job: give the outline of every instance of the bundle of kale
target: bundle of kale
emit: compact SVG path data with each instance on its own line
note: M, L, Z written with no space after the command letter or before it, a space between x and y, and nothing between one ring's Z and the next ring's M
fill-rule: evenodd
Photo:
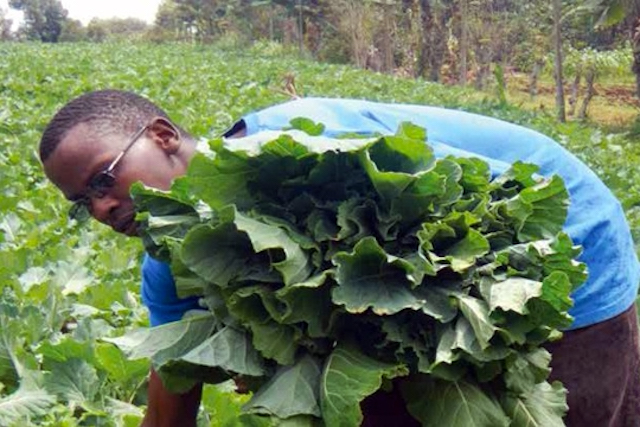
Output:
M294 124L305 131L267 133L235 141L212 141L210 154L196 154L185 177L178 179L169 193L136 186L134 192L149 252L171 265L179 297L198 295L210 314L187 316L183 321L136 333L114 340L133 357L150 357L168 387L179 390L193 385L193 379L217 383L240 375L255 393L244 410L282 420L288 425L358 426L363 419L359 403L380 388L398 387L410 413L425 426L560 426L566 407L563 385L547 383L550 355L540 344L559 335L558 329L571 325L569 293L585 280L585 266L573 260L580 252L561 231L567 213L568 195L560 178L540 179L535 166L519 163L495 178L486 163L476 158L434 158L423 129L404 123L396 135L365 139L334 139L309 136L323 130L306 120L296 120Z

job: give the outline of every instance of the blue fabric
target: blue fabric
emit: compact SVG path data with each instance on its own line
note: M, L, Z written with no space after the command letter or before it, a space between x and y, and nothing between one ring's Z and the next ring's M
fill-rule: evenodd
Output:
M187 311L194 309L202 309L198 303L199 297L191 297L184 299L179 299L176 293L175 283L168 265L153 258L146 253L142 265L142 273L141 296L144 305L148 308L151 326L156 326L174 321L180 320Z
M365 135L376 133L387 134L395 132L402 121L410 121L427 129L429 142L438 158L448 155L480 157L488 161L495 174L503 171L505 166L518 160L537 164L543 176L558 174L563 178L570 194L571 203L565 229L575 243L583 246L584 251L580 258L589 268L589 280L573 293L574 306L570 312L575 319L571 329L583 327L609 319L625 311L636 299L640 278L640 269L629 229L621 206L609 190L589 168L553 140L537 132L512 124L482 116L459 111L425 106L374 103L365 101L313 98L304 98L268 108L243 117L249 135L264 130L278 130L289 126L291 118L304 117L325 124L325 136L336 136L346 133L355 133Z
M575 319L571 329L583 327L609 319L625 311L635 300L640 280L640 269L629 230L620 204L597 176L575 157L548 137L528 129L494 119L459 111L424 106L384 104L353 100L306 98L271 107L243 117L249 135L264 130L278 130L288 126L293 117L306 117L325 124L325 136L336 136L346 133L371 134L376 133L385 134L394 133L401 122L410 121L427 129L429 142L438 158L448 155L480 157L489 162L494 173L500 173L516 160L534 163L540 166L540 174L547 176L558 174L564 179L570 194L571 204L565 229L575 242L585 247L580 259L589 267L589 280L572 295L575 304L571 311ZM197 298L179 299L175 291L175 285L167 265L146 256L143 265L142 300L149 309L152 326L180 319L187 310L198 308Z

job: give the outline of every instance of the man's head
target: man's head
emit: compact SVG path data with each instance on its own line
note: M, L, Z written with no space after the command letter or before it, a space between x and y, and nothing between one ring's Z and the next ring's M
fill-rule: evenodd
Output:
M129 193L129 186L137 180L158 189L168 189L173 179L184 173L195 148L192 137L171 122L165 112L144 98L132 93L112 90L106 90L87 93L69 102L55 115L44 131L40 144L40 156L46 175L64 194L68 199L86 206L92 216L119 232L130 235L135 234L134 209Z

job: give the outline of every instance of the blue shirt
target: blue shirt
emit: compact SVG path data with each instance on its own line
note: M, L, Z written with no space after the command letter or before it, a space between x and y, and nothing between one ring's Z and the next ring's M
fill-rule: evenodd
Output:
M450 155L481 158L488 162L494 173L499 173L515 161L534 163L540 167L540 174L546 176L557 174L563 178L569 192L571 202L564 228L576 244L584 246L580 260L588 265L589 279L571 295L575 304L569 313L575 318L571 330L609 319L623 312L633 304L637 295L640 278L640 269L629 229L621 206L610 191L588 167L553 140L535 131L495 119L460 111L419 105L385 104L356 100L305 98L270 107L243 117L248 135L267 130L279 130L289 126L292 118L306 117L325 125L325 136L334 137L345 133L372 134L394 134L401 122L408 121L427 129L429 144L438 158ZM178 320L187 309L197 307L197 299L179 300L175 294L175 287L169 269L166 265L147 257L143 265L142 297L150 312L152 325Z

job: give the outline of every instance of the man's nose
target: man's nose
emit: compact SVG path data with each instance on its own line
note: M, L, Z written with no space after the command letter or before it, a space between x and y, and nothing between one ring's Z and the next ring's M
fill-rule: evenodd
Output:
M110 225L111 216L119 204L117 199L107 194L103 197L99 198L95 198L95 197L91 199L91 213L93 217L102 223Z

